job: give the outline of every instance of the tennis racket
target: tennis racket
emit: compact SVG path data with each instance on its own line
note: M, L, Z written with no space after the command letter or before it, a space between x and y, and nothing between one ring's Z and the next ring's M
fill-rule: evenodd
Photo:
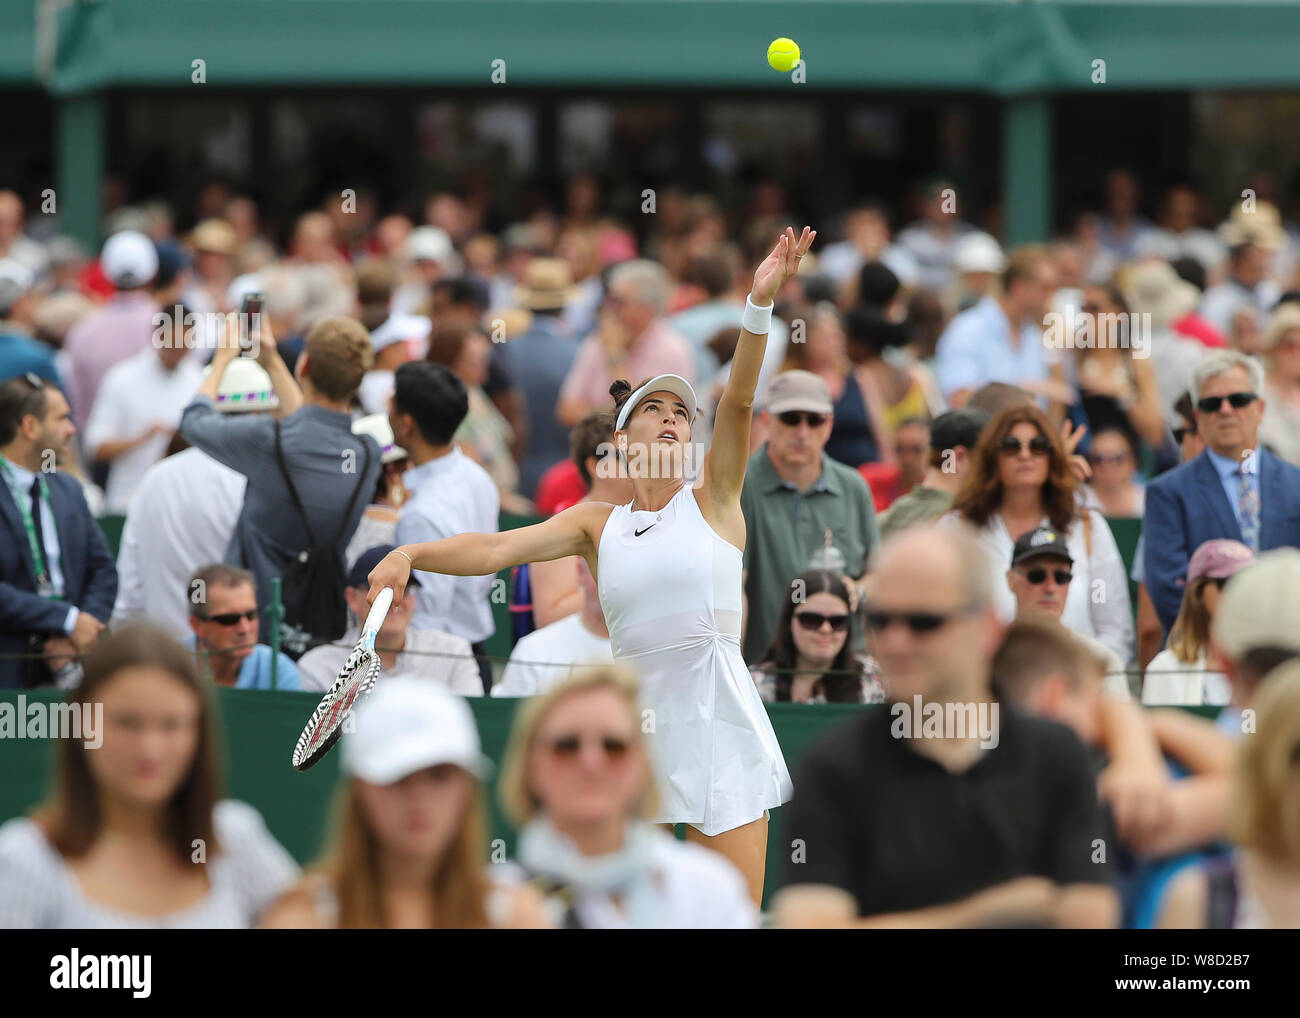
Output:
M380 658L375 649L375 640L393 601L393 588L384 588L375 600L366 619L360 639L342 667L333 685L320 701L303 730L293 751L292 764L295 769L304 771L315 765L336 743L356 701L372 689L380 669Z

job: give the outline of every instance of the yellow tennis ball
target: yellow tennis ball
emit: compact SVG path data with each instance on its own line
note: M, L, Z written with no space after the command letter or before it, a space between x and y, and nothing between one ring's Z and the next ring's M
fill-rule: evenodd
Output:
M782 72L789 72L800 59L800 48L794 41L788 38L782 37L774 40L769 46L767 53L767 59L771 67Z

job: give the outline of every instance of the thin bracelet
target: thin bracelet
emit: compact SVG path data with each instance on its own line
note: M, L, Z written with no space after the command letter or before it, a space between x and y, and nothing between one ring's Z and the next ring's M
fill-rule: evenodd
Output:
M390 554L395 553L401 555L406 558L412 569L414 568L413 558L398 548L394 548Z

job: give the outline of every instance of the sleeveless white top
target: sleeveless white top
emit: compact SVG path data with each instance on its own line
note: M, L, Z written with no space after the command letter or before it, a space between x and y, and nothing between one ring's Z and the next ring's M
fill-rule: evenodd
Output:
M709 837L754 821L792 797L792 782L774 732L740 649L742 551L716 534L701 513L691 488L685 485L661 511L632 510L631 503L613 508L601 534L598 551L598 592L610 634L614 659L632 666L640 675L643 707L653 712L645 726L662 798L662 813L654 823L689 823Z

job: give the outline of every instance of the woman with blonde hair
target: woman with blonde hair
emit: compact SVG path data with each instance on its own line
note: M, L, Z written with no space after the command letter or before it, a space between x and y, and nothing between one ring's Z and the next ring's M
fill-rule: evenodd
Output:
M994 578L994 601L1000 617L1007 622L1016 615L1016 602L1005 577L1017 539L1042 526L1064 534L1072 563L1072 577L1060 621L1071 630L1098 640L1127 663L1133 655L1133 626L1127 577L1115 539L1102 513L1083 508L1077 496L1078 483L1066 446L1043 412L1032 403L1007 406L985 426L970 457L962 487L945 521L962 520L974 527L989 556Z
M649 822L659 812L659 798L642 728L653 723L652 712L640 710L636 679L629 669L613 666L582 670L544 695L525 702L517 714L503 766L498 795L507 818L520 829L516 869L544 894L557 924L570 928L749 928L758 918L739 871L717 854L671 836Z
M162 630L134 623L107 634L86 659L82 681L59 708L84 720L80 738L59 739L52 797L29 818L16 818L0 826L0 927L37 929L248 928L297 876L297 867L249 804L220 798L221 776L211 687L200 680L192 654Z
M1276 668L1262 684L1253 702L1257 729L1240 740L1228 808L1228 836L1237 847L1233 854L1180 874L1170 886L1159 924L1163 928L1300 928L1300 662L1292 661Z
M1210 630L1223 587L1234 574L1252 563L1256 557L1246 545L1230 539L1214 539L1203 543L1196 549L1189 563L1180 611L1170 631L1166 648L1158 653L1146 667L1141 701L1147 705L1227 705L1231 700L1231 686L1226 676L1209 667Z
M354 732L343 739L341 769L348 779L338 800L334 851L271 909L262 924L270 928L385 928L446 929L545 927L539 896L528 888L507 886L491 879L486 862L486 817L479 783L491 765L482 755L471 712L463 699L424 679L399 677L384 680L356 709Z

